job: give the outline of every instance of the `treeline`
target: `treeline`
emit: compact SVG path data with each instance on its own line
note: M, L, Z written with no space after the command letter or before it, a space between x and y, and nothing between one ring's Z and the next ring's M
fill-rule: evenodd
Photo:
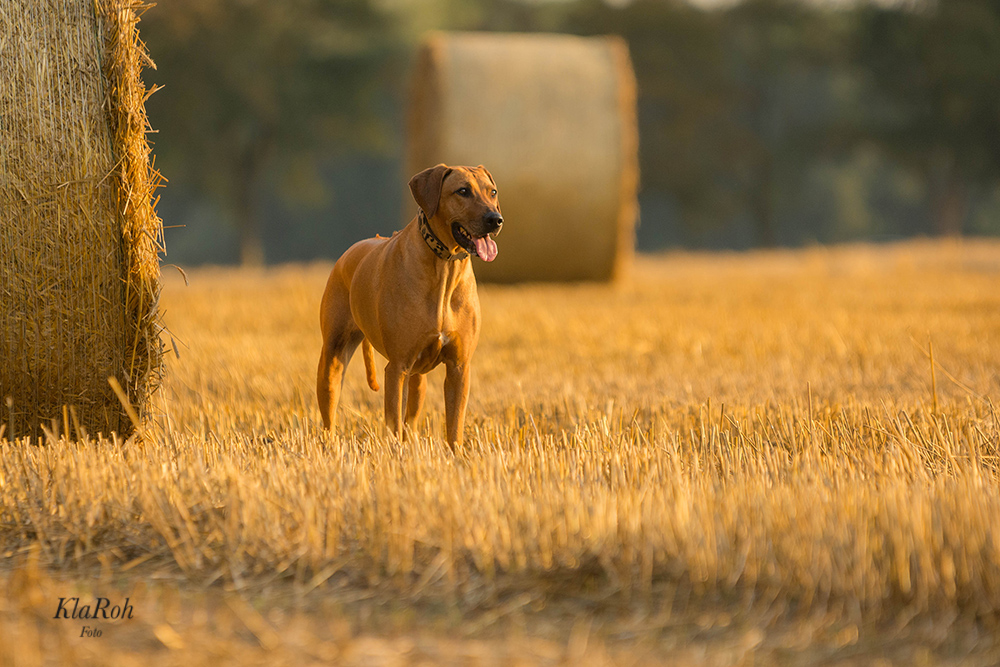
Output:
M146 73L147 83L165 86L148 101L158 167L170 181L161 200L170 262L284 261L336 256L358 237L394 230L403 217L403 117L412 49L426 30L546 31L622 35L629 43L639 85L641 249L681 246L726 248L900 238L915 235L1000 234L1000 0L947 0L842 6L786 0L748 0L724 9L708 10L673 0L547 2L510 0L433 0L389 3L365 0L163 0L145 14L141 28L157 70Z

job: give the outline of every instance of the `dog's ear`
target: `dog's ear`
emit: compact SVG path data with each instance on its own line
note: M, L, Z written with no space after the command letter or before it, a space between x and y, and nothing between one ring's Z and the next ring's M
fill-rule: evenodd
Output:
M488 169L487 169L482 165L478 165L478 169L482 170L486 175L495 188L496 184L494 179Z
M428 220L434 217L438 209L443 181L452 170L444 164L439 164L434 167L426 169L413 176L409 182L409 187L412 195L417 204L424 212Z

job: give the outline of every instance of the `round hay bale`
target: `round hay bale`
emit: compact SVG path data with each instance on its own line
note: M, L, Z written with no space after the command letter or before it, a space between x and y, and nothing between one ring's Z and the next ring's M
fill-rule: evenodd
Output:
M612 37L587 38L564 35L475 33L436 34L426 39L418 52L413 74L408 121L407 173L411 174L438 163L487 166L497 181L505 224L498 241L500 253L494 262L476 264L477 277L491 281L608 280L619 277L632 261L637 214L638 154L635 81L625 41Z
M44 429L55 429L54 435L130 434L143 414L160 371L161 355L157 309L162 225L154 210L153 192L161 178L150 166L142 67L151 64L138 37L137 21L143 6L133 0L61 0L57 2L0 1L0 72L0 280L0 428L4 437L39 436Z

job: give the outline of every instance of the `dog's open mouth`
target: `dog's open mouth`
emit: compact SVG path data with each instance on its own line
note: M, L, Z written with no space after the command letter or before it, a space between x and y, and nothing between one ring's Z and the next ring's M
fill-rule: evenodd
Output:
M458 222L454 222L452 225L453 236L460 246L471 254L474 254L484 261L491 262L495 259L498 253L498 248L496 243L488 233L478 237L474 237Z

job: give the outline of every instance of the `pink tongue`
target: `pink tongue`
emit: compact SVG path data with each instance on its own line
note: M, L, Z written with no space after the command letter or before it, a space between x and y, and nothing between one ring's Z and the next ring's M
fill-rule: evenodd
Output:
M488 262L492 262L496 257L498 253L497 245L491 237L486 236L484 237L475 239L474 241L477 253L480 258Z

